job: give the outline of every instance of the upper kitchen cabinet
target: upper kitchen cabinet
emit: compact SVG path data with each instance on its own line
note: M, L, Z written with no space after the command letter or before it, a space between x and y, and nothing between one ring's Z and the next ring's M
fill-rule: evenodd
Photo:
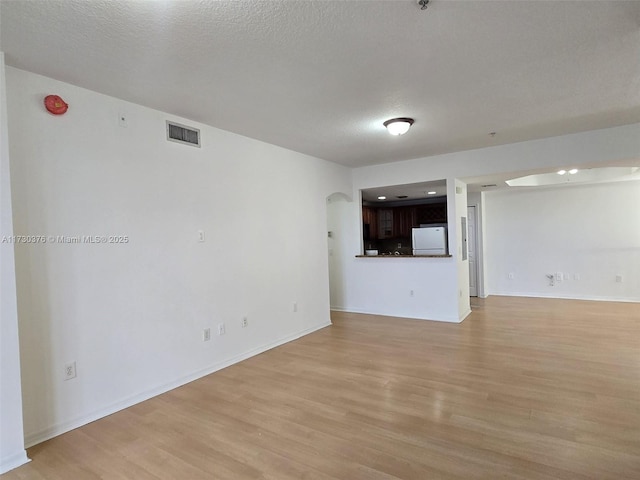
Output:
M412 228L427 224L442 224L447 222L447 202L443 202L420 205L415 205L382 207L362 206L363 234L364 240L370 240L396 238L410 238Z
M417 206L407 206L405 207L396 207L392 209L393 217L393 237L397 238L404 237L411 237L411 229L420 225L417 220Z
M394 213L393 209L389 208L379 208L378 211L378 239L388 238L392 238L394 235L393 224L394 226Z
M423 224L447 223L447 206L446 201L438 203L433 203L416 206L417 221L418 225Z
M376 208L369 207L363 206L362 210L363 224L363 234L364 240L374 240L378 238L378 212Z

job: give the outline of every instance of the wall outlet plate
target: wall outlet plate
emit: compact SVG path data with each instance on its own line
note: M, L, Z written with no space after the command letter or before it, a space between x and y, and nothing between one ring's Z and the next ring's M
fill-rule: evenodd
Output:
M203 341L210 341L211 337L211 333L210 328L205 328L203 331Z

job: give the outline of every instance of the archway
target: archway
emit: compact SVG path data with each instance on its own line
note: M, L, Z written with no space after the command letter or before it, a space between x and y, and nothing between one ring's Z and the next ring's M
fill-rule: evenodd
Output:
M353 219L354 201L344 193L337 192L327 196L327 238L328 260L330 305L331 309L341 310L344 304L345 292L347 286L345 280L346 276L344 271L346 258L350 255L354 255L350 246L354 238L358 239L355 230L357 226Z

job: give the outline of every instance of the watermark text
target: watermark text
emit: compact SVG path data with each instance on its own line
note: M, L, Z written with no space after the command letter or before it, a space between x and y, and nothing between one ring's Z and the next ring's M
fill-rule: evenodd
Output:
M13 235L11 236L2 236L0 242L4 244L125 244L129 243L130 239L128 235L76 235L72 236L66 235Z

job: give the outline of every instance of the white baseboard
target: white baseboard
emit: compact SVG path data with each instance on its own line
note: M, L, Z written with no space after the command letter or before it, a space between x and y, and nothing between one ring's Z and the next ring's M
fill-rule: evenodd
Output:
M266 344L230 358L226 360L197 371L168 383L124 399L109 406L95 411L90 414L68 421L59 423L45 429L25 435L25 444L27 448L117 412L179 387L244 360L314 332L331 325L330 319L321 324L284 337L274 342Z
M27 457L26 450L22 450L22 451L15 454L9 456L0 460L0 474L3 474L18 467L32 461Z
M460 322L464 321L472 312L471 308L470 310L469 308L461 317L459 321Z
M330 310L332 311L349 312L346 308L337 306L330 306ZM352 313L356 313L358 312L354 312Z
M550 298L559 299L580 300L595 301L612 302L635 303L640 303L640 298L626 297L617 298L607 297L601 297L585 295L557 294L551 294L535 292L492 292L491 295L494 296L526 297L533 298Z
M372 311L359 309L339 307L333 307L332 305L331 310L343 312L348 313L353 313L375 315L380 316L411 319L417 320L434 321L452 323L459 323L463 320L460 319L440 318L428 317L430 318L421 317L399 314L395 315L387 313L383 313Z

